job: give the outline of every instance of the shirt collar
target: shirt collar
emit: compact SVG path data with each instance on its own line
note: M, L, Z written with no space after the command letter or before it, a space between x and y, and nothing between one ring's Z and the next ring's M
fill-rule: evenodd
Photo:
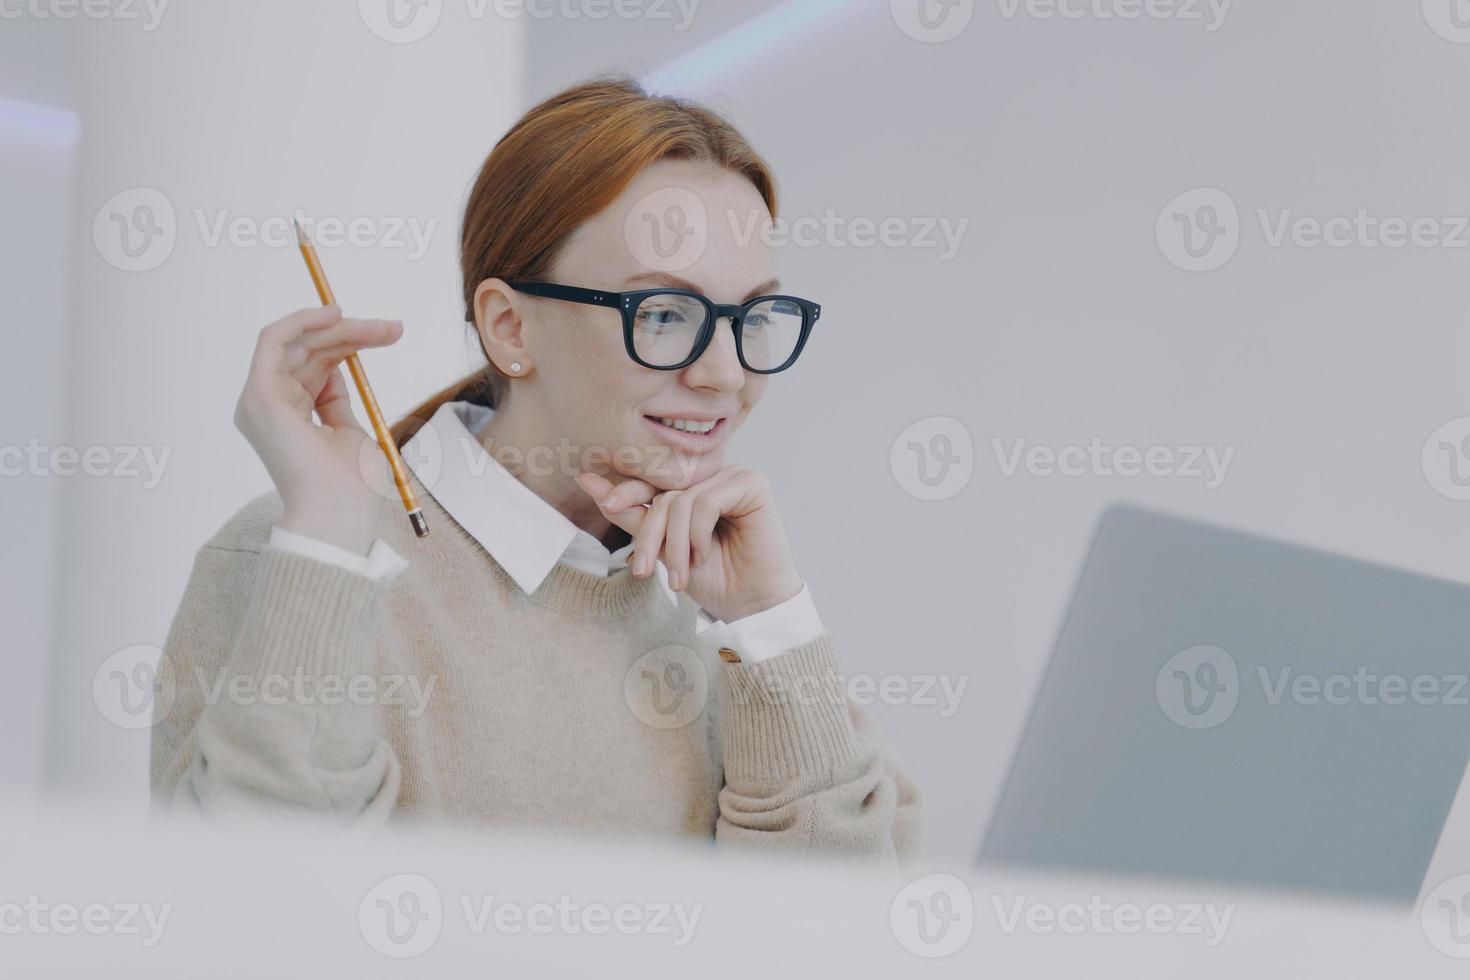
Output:
M536 590L559 561L593 575L606 576L628 549L624 547L614 554L528 488L486 451L477 436L493 416L493 409L466 401L453 401L441 406L404 446L401 455L414 474L445 511L473 537L528 595Z

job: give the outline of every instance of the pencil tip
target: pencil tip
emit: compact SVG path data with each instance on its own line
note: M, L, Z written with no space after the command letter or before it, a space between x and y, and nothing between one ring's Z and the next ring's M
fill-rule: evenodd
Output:
M298 244L302 245L307 244L308 239L299 219L293 216L293 224L295 228Z

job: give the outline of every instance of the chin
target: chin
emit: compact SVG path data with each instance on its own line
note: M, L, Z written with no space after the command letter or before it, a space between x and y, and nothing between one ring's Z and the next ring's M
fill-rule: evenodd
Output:
M692 456L674 452L658 464L633 475L661 491L686 489L713 476L725 466L722 453L711 453Z

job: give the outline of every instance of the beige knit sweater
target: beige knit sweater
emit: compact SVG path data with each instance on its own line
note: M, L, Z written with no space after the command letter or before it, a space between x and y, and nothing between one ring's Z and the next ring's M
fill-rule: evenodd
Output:
M913 857L919 841L918 795L879 733L843 696L830 634L761 662L731 665L697 654L694 602L681 593L676 609L652 577L640 581L624 570L602 579L561 564L528 596L415 479L432 535L416 540L395 501L383 501L375 532L411 564L391 582L380 582L305 556L266 548L282 504L273 492L250 502L200 550L168 637L156 688L151 774L155 811L190 811L211 818L242 810L285 807L364 826L450 820L486 827L713 838L719 845L857 856L882 863Z

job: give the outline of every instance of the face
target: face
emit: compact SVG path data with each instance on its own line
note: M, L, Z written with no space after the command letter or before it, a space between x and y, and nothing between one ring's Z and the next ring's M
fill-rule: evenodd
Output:
M759 401L769 379L742 369L729 319L720 320L710 345L696 362L680 370L655 370L638 365L626 354L620 310L520 294L496 280L486 280L477 298L487 350L501 369L520 361L523 371L511 380L506 409L524 432L529 418L540 431L531 436L552 446L567 438L585 468L642 479L659 489L680 489L708 478L724 467L727 443ZM680 161L664 161L646 168L610 207L584 224L566 243L546 280L562 284L620 292L663 287L691 288L718 304L738 304L759 295L778 292L773 249L758 231L772 220L759 193L746 178L731 171ZM487 290L505 293L502 298L487 297Z

